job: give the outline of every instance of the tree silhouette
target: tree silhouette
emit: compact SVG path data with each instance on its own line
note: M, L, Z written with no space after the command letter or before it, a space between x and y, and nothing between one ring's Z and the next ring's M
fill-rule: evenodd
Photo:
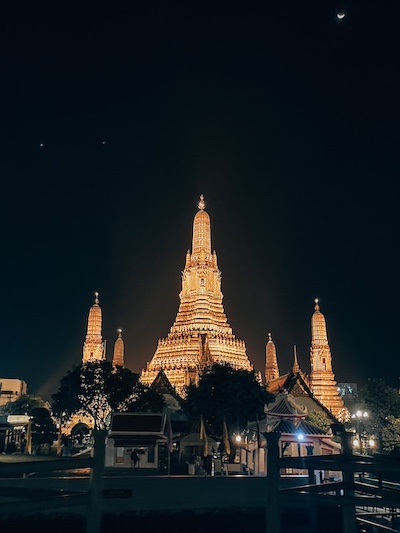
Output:
M114 411L130 411L151 410L151 405L156 401L154 397L157 393L151 394L148 389L139 382L139 375L132 372L128 369L119 366L115 367L108 361L101 361L82 364L73 368L61 379L58 391L52 395L52 406L54 415L63 423L69 420L74 414L81 413L93 417L95 429L104 429L106 425L109 414ZM157 394L158 406L162 406L162 400Z
M369 416L362 422L366 432L378 438L382 451L392 451L400 442L400 395L396 389L388 385L382 379L369 379L366 384L361 390L359 395L360 401L359 408L361 407L367 411Z
M258 381L254 371L238 370L229 365L214 364L206 368L201 375L198 385L192 385L187 388L187 395L182 407L190 421L194 422L203 416L203 418L213 430L215 435L222 435L224 418L230 431L237 431L242 429L246 426L248 421L264 418L264 406L271 401L273 397Z

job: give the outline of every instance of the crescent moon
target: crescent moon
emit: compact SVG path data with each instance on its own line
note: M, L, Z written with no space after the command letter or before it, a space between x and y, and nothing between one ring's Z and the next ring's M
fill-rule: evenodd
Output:
M346 13L337 13L337 15L336 15L339 20L340 20L344 19L346 15L344 14Z

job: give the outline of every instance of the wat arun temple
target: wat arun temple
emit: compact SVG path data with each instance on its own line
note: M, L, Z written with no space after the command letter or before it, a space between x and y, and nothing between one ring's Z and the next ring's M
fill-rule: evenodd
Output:
M149 385L154 381L160 370L164 371L168 379L179 394L183 393L185 387L198 381L203 368L213 363L229 364L236 369L252 370L252 366L247 356L245 342L236 338L228 321L222 304L223 296L221 289L221 273L218 268L216 252L211 249L211 229L210 216L205 210L204 199L202 195L198 204L199 210L194 217L193 228L192 250L187 252L185 267L182 274L182 289L180 293L180 306L174 323L167 337L159 340L154 356L141 373L141 380L143 384Z
M180 294L180 304L176 318L166 338L160 339L152 359L142 371L140 379L143 384L150 386L161 372L169 381L179 395L184 396L186 387L192 384L197 384L203 369L214 363L231 365L235 369L254 370L247 356L245 342L236 338L228 321L223 306L223 295L221 289L221 273L218 267L216 252L211 248L211 228L210 217L205 208L204 196L201 196L193 223L192 251L187 251L185 265L182 275L182 288ZM293 365L289 373L280 375L275 345L270 334L267 342L264 375L258 374L259 381L264 383L267 390L275 394L284 388L285 384L297 379L301 386L336 417L343 411L344 405L338 391L332 366L332 357L329 344L325 317L320 310L319 301L315 300L314 312L311 318L310 376L300 369L295 352ZM83 348L82 363L106 359L105 346L102 337L102 315L97 292L94 304L89 311L87 335ZM122 330L118 330L118 336L114 346L113 365L124 366L124 344L122 338Z

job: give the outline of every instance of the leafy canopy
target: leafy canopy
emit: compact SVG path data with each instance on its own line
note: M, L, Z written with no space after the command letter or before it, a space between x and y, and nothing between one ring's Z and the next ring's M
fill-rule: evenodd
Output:
M7 402L2 408L1 406L1 412L4 414L22 414L31 415L33 409L40 408L50 408L49 404L39 396L29 395L22 395L14 401Z
M322 411L312 410L306 417L306 421L313 425L314 426L326 432L330 429L332 422L326 413Z
M38 396L30 395L22 395L13 402L9 402L3 407L1 413L9 415L26 415L30 416L31 423L30 430L32 440L32 444L36 445L45 444L52 444L56 437L57 429L50 411L50 404Z
M396 389L388 385L382 379L369 379L366 385L360 392L360 400L362 409L368 411L368 418L362 420L362 425L361 430L377 437L380 442L383 451L391 451L400 444L400 395Z
M61 379L58 391L52 395L52 402L53 413L64 423L71 418L74 414L82 412L93 417L96 428L101 429L105 427L108 416L113 411L128 411L151 410L154 406L154 394L148 394L150 390L139 382L139 375L132 372L128 368L114 367L108 360L83 364L76 366ZM161 399L157 398L157 409Z
M229 365L213 364L204 370L197 385L192 385L187 388L187 394L184 402L183 409L192 423L196 422L201 416L213 430L215 435L222 435L224 417L230 431L239 430L245 427L248 421L253 421L264 417L264 405L270 402L273 398L258 381L254 371L238 370Z
M32 444L36 445L47 444L52 444L56 438L57 434L57 429L53 419L49 410L44 407L39 407L31 409L31 426Z

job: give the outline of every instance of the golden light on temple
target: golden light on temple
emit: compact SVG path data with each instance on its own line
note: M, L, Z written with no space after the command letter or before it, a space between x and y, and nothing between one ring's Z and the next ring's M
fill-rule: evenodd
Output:
M120 328L118 329L117 330L118 336L116 340L114 345L113 360L112 362L113 366L119 366L124 367L124 342L122 338L122 329Z
M221 289L221 273L218 268L216 252L211 249L211 224L209 215L205 210L205 202L202 194L198 203L199 210L195 215L193 225L192 248L186 255L185 267L182 273L182 288L180 294L180 306L174 323L167 337L159 340L155 354L141 375L142 383L149 385L153 382L161 368L178 393L182 394L185 386L198 382L199 375L202 369L211 363L229 363L233 368L251 370L252 366L246 354L245 341L237 340L227 320L222 302L223 296Z
M277 359L277 354L275 345L272 339L272 334L268 332L268 341L266 347L266 355L265 378L265 382L268 383L273 380L279 377L279 369Z
M105 360L105 355L104 344L102 338L102 313L101 308L99 305L99 294L95 292L94 304L89 311L87 333L83 349L83 355L82 362L85 363L94 361Z
M312 316L311 324L312 342L311 340L310 358L311 370L310 383L313 394L322 403L336 416L343 410L344 404L343 400L338 393L334 374L332 368L332 360L331 351L329 345L325 318L320 309L318 297L315 300L315 310Z

